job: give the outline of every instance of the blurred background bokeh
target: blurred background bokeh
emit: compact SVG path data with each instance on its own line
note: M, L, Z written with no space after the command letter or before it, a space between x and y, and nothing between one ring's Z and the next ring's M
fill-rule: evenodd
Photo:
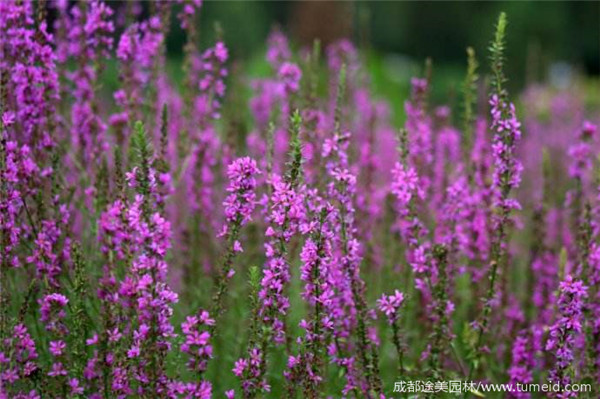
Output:
M256 64L264 58L265 40L273 26L281 28L296 46L309 46L316 37L325 45L341 37L351 38L366 54L375 86L383 95L395 97L394 91L405 91L410 76L421 74L426 57L432 58L434 76L433 99L451 97L459 88L465 69L465 47L472 46L478 54L483 72L487 66L487 46L493 31L493 25L500 11L505 11L509 18L507 64L510 89L520 91L527 83L552 81L556 85L569 85L573 76L586 76L596 81L600 71L600 2L563 1L551 2L529 1L354 1L205 1L198 20L201 41L206 47L214 41L215 31L221 30L225 41L231 51L232 59L239 63ZM175 60L182 56L181 49L186 36L174 23L168 45L169 55ZM221 27L215 29L215 22Z
M463 63L464 48L468 45L484 49L494 29L491 25L500 11L506 11L510 19L510 40L509 57L524 69L528 53L539 52L540 64L554 60L568 61L590 74L598 74L600 70L600 2L570 1L549 2L529 1L462 1L433 2L425 1L293 1L205 1L199 18L202 36L208 40L214 37L214 22L218 21L223 28L226 41L236 56L249 58L264 46L266 36L273 25L278 24L297 44L309 44L317 37L325 44L341 37L348 37L379 52L403 54L418 59L429 57L440 63ZM172 54L179 52L181 47L176 42L184 40L183 31L171 37Z
M375 94L387 98L393 106L401 105L409 92L410 77L423 75L426 58L433 60L431 98L434 103L444 103L454 108L458 100L466 66L466 49L469 45L475 49L483 77L488 72L487 49L498 14L505 10L509 20L506 70L509 77L508 88L514 93L520 93L528 85L540 83L562 90L578 85L584 88L590 101L600 105L600 1L250 1L204 1L196 22L201 50L212 46L217 35L221 36L230 51L230 67L233 77L253 77L269 74L269 67L265 60L266 39L273 28L281 29L290 39L292 46L297 49L308 48L316 38L320 39L323 47L339 38L349 38L359 47ZM181 76L181 65L186 37L178 23L174 12L167 42L168 65L176 82ZM141 20L148 16L153 2L108 1L122 20L133 14ZM113 90L118 86L118 66L109 64L104 83L106 89ZM397 125L404 120L400 112L392 118Z
M249 59L264 47L266 38L272 26L279 25L297 45L309 45L317 37L325 44L342 37L351 38L360 46L382 54L395 54L420 62L430 56L436 65L463 67L465 47L472 46L480 51L485 51L493 29L493 23L500 11L506 11L510 20L508 58L515 77L544 78L552 63L563 62L587 74L598 75L600 71L600 2L564 1L551 2L529 1L448 1L440 2L418 1L293 1L206 1L203 5L199 21L201 37L209 43L214 37L214 23L218 22L223 30L225 40L236 59ZM180 55L184 34L176 29L171 37L169 49L173 56Z

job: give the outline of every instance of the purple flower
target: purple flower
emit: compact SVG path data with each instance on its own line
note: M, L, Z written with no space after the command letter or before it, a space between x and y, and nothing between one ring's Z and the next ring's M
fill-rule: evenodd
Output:
M246 359L240 359L235 362L235 366L232 370L235 375L239 377L241 377L243 374L248 365L248 360Z
M510 203L506 193L518 187L521 180L522 164L515 157L515 145L521 139L520 123L517 119L514 104L506 102L495 93L490 100L492 120L491 127L495 133L492 148L492 153L494 160L494 187L498 194L498 206L503 207L514 208Z
M3 387L5 383L12 384L16 382L20 379L24 379L30 377L34 371L38 370L37 362L38 356L35 344L24 324L16 324L11 332L12 334L2 340L2 348L0 351L0 387Z
M579 133L579 141L571 146L568 151L568 154L571 159L571 164L569 170L570 177L581 179L592 169L593 163L593 151L591 143L595 135L597 127L588 121L585 121Z
M193 18L197 11L201 8L202 4L202 0L177 0L178 3L182 3L183 5L181 12L177 14L177 18L180 20L180 24L182 29L188 29L193 26L194 22Z
M71 378L68 383L70 388L71 388L71 394L74 395L81 395L85 392L83 388L80 384L78 379L76 378Z
M37 27L34 21L34 8L31 2L11 2L0 3L0 48L2 48L0 67L0 75L4 76L3 124L7 128L8 139L19 139L21 143L29 145L36 150L47 151L56 144L53 128L58 120L55 109L59 94L59 80L56 65L56 56L52 48L54 38L49 34L47 23L43 20ZM33 86L30 82L37 82Z
M399 290L395 290L394 294L389 296L384 294L377 300L378 306L380 311L384 313L388 319L388 322L391 324L395 322L399 316L398 311L404 301L404 295Z
M411 96L409 101L406 101L404 106L407 117L405 126L410 144L410 162L416 167L420 168L419 173L421 176L421 184L426 191L430 183L430 177L425 172L433 161L434 152L433 149L433 122L430 116L426 113L425 104L425 99L428 89L428 83L426 79L413 78L411 81Z
M228 52L226 47L223 42L217 42L214 47L204 51L199 67L201 75L199 83L200 94L195 100L195 110L199 113L198 117L203 125L207 118L211 118L218 119L220 116L218 112L220 105L219 99L223 98L225 94L225 84L223 79L227 76L228 72L225 66L228 56Z
M299 91L299 84L302 74L300 68L295 64L288 62L284 62L279 69L278 74L279 79L283 82L285 91L291 93Z
M215 45L214 50L214 54L217 59L220 63L224 63L227 61L228 57L228 51L223 42L217 42Z
M52 364L51 371L47 373L49 376L54 377L66 376L67 375L67 371L66 370L61 362L57 362Z
M583 125L581 129L581 136L580 136L583 141L593 139L597 132L597 126L591 122L587 120L583 122Z
M408 212L407 207L413 199L424 199L425 193L414 168L405 166L398 162L395 166L392 172L393 176L393 180L391 184L391 193L396 197L398 206L398 211L404 214Z
M527 332L522 332L515 340L512 347L512 357L511 366L508 371L510 378L510 384L516 388L516 384L520 384L523 385L532 383L533 379L532 370L535 368L534 355L531 345L530 339ZM529 398L531 394L523 392L512 392L509 397L522 399Z
M182 326L182 330L186 339L181 346L181 351L189 355L189 359L187 365L190 370L201 373L205 371L207 366L208 362L212 357L213 350L210 344L210 332L203 330L215 324L215 320L210 318L208 312L204 311L200 311L197 316L188 316Z
M40 304L41 320L46 323L46 330L52 330L67 328L61 322L66 316L66 312L65 308L69 301L64 295L56 293L47 295L42 299L40 299Z
M50 352L53 356L57 356L57 357L62 355L64 350L66 347L66 345L64 341L51 341L50 344Z
M554 364L549 374L549 379L554 383L559 383L563 386L572 382L568 370L574 363L574 354L577 335L582 332L583 315L584 301L587 296L587 287L580 281L573 279L572 275L568 275L559 285L559 296L557 302L558 312L558 316L555 322L550 328L549 334L545 348L547 351L551 351L555 359ZM572 397L568 395L564 397Z
M280 67L283 63L291 58L291 53L287 39L285 35L279 30L275 29L269 35L267 42L268 49L267 50L267 60L275 70L279 70Z
M3 242L0 248L0 263L9 265L13 267L20 267L24 262L16 251L20 243L23 239L31 237L34 233L27 224L23 224L20 216L24 211L25 203L23 199L38 192L33 187L42 185L39 176L40 169L34 160L30 147L26 145L20 146L14 141L9 140L5 142L3 164L0 168L0 179L3 183L3 188L5 195L0 196L0 234L3 238ZM34 253L42 255L51 255L48 259L36 256L31 259L34 263L50 267L41 270L49 272L50 281L54 283L57 272L61 270L59 266L58 259L53 252L51 245L55 243L56 235L54 229L47 234L43 232ZM4 135L4 131L0 131L0 135Z
M262 354L261 350L257 348L253 348L249 354L249 358L242 358L237 360L232 371L238 377L242 380L242 390L247 393L259 390L267 392L271 391L266 379L260 377L262 374L260 369L261 365Z
M329 68L335 73L339 72L343 64L345 64L349 72L349 76L351 77L358 67L358 51L352 42L347 39L341 39L329 45L327 49L327 59Z
M75 57L82 67L67 75L73 84L72 94L75 99L71 114L72 136L73 145L79 149L80 161L85 165L97 165L100 159L101 153L107 149L104 134L107 128L100 115L94 111L97 105L95 89L97 76L95 65L102 57L108 57L113 41L114 26L110 18L113 13L112 9L104 3L99 1L93 1L88 5L77 4L71 10L71 18L69 22L68 40L70 44L69 49L69 55Z
M270 223L265 234L270 240L265 244L267 260L265 264L264 276L261 282L261 288L258 295L261 303L260 313L264 321L274 329L273 334L275 342L282 343L284 339L281 318L286 314L289 307L289 300L286 296L284 290L290 279L289 265L286 258L285 247L292 237L299 232L299 228L305 219L303 188L293 188L291 184L281 180L278 176L274 176L273 191L271 198L270 214L267 219Z
M228 223L238 223L242 226L250 221L256 204L256 196L254 190L256 186L256 176L260 173L254 160L248 157L244 157L236 160L227 167L227 175L230 182L227 191L229 194L223 203L225 209L225 213ZM227 223L222 230L222 235L227 234L229 227Z

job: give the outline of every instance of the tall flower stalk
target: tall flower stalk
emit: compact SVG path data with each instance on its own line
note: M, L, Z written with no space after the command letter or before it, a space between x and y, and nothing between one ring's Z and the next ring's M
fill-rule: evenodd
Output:
M332 206L326 203L322 204L320 198L314 198L315 204L313 220L307 227L304 233L309 235L302 249L300 256L302 263L300 279L304 282L303 298L311 308L310 318L301 320L300 326L305 330L304 336L298 339L299 351L297 356L289 355L288 364L289 371L286 372L286 377L293 384L300 383L304 397L311 398L320 397L324 378L324 363L325 347L331 336L333 325L331 318L333 287L330 280L329 266L332 261L332 246L333 234L331 230L331 216L335 215Z
M238 360L234 372L242 381L242 386L245 396L252 397L260 392L269 390L268 383L264 380L267 366L267 353L271 342L289 345L289 340L287 336L285 316L289 307L289 300L287 296L288 286L291 277L287 249L289 242L305 222L304 198L302 186L300 186L302 174L302 159L300 135L302 120L297 110L290 119L291 133L290 156L286 175L282 178L277 175L271 177L272 192L269 201L269 225L265 234L269 239L265 246L267 259L258 294L259 302L258 316L263 324L258 330L259 335L256 339L256 345L249 348L248 357Z
M564 281L559 284L559 295L557 303L558 309L558 317L555 322L551 327L545 349L554 353L555 361L553 366L549 374L549 379L554 383L559 383L563 387L573 382L574 350L575 352L577 335L581 333L583 329L583 308L588 288L580 281L573 279L572 275L567 275ZM567 391L555 394L556 397L566 398L567 397L576 397L575 393Z
M220 268L212 303L212 309L211 314L218 320L224 310L224 297L227 290L229 280L234 276L233 263L236 255L244 250L239 239L242 227L250 221L256 205L256 176L260 173L255 160L248 157L244 157L235 160L228 167L227 173L229 180L229 185L227 189L228 195L223 203L225 210L226 221L218 235L225 238L225 251L220 262Z
M516 209L520 209L520 205L517 200L510 197L511 192L519 186L522 166L515 156L515 146L521 137L520 124L516 117L516 113L514 105L508 101L508 94L503 85L507 81L503 71L505 44L505 33L507 22L506 15L501 13L498 20L495 37L490 47L493 77L492 92L490 99L492 121L491 127L494 132L493 153L494 162L493 185L495 213L493 223L494 236L492 236L489 271L489 284L484 300L481 316L475 326L477 334L471 356L473 357L468 377L476 370L480 363L481 351L491 314L496 293L498 273L504 270L506 263L507 241L511 212Z
M404 294L396 289L393 295L389 295L383 294L377 302L380 311L385 314L387 320L392 329L392 340L396 350L398 358L398 373L401 378L405 378L406 368L404 362L405 355L407 348L401 333L400 317L401 319L400 309L405 300Z
M367 307L365 299L365 286L360 274L360 265L361 261L360 246L355 237L356 234L354 200L356 185L356 176L349 171L347 148L349 144L350 134L342 131L342 103L345 94L346 76L346 67L342 66L339 76L339 80L334 120L334 133L332 138L326 141L323 156L328 159L327 170L330 180L328 187L328 194L337 209L337 221L334 229L336 237L336 249L339 253L339 271L346 281L341 283L339 295L351 295L346 300L350 299L349 308L351 317L356 321L357 345L359 358L366 381L365 393L368 397L381 392L381 384L378 367L377 352L374 342L370 342L368 335ZM341 352L338 356L344 356Z
M449 348L451 344L452 336L450 325L450 320L454 306L448 297L448 247L439 244L434 246L432 251L435 266L437 270L437 280L433 289L433 293L435 300L434 312L435 316L435 321L434 330L431 336L431 346L429 350L429 368L433 379L438 380L443 378L444 363Z

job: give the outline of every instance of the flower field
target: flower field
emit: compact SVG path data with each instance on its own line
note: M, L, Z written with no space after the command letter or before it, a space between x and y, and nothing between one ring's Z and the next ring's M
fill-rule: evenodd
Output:
M457 397L445 391L398 392L398 386L419 381L462 381L517 385L548 382L561 385L559 391L485 393L471 386L460 397L560 398L600 396L600 163L599 159L600 85L581 77L562 90L547 84L528 84L523 92L509 92L506 50L515 40L504 12L490 26L489 48L468 48L456 96L441 104L432 101L436 65L425 61L421 73L409 80L410 95L399 103L376 95L365 51L348 39L299 47L276 27L267 38L263 72L259 77L237 67L218 26L215 41L205 48L199 40L197 18L203 7L200 0L146 3L137 14L132 3L6 0L0 4L0 398L400 398ZM185 33L182 61L174 67L167 57L167 40L175 27ZM577 393L569 384L591 384L593 392Z

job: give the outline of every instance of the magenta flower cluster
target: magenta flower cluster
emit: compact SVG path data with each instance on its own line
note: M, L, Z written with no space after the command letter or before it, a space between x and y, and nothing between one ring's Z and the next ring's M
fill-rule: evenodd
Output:
M527 86L519 99L504 84L506 15L501 14L490 49L492 77L487 84L481 55L469 49L463 92L443 103L429 62L423 75L407 80L404 104L387 102L371 78L371 56L346 39L303 47L288 39L284 28L274 28L266 39L263 66L247 68L219 28L213 41L199 35L203 1L138 2L0 0L0 398L323 398L392 398L396 382L467 380L507 384L511 387L533 383L600 383L600 212L598 103L588 101L585 83L562 89L543 84ZM172 35L184 35L183 60L171 59ZM535 393L512 391L508 397L535 398ZM576 393L565 388L552 397L576 397Z

